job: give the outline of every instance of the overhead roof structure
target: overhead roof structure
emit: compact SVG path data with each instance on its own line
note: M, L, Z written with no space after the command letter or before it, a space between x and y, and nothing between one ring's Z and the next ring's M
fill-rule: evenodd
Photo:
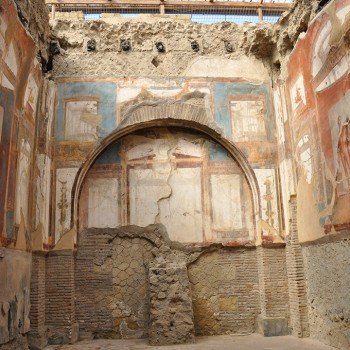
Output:
M226 12L232 14L239 14L243 11L248 11L252 13L256 13L262 21L263 15L263 11L271 11L280 14L291 7L292 0L45 0L51 9L53 18L56 10L61 11L81 11L88 13L101 11L106 12L121 12L126 11L145 12L152 11L153 13L157 12L161 14L178 12L183 13L187 11L192 12L201 12L206 13L212 11L217 11Z
M248 1L236 0L46 0L46 3L51 5L54 4L57 6L62 7L66 6L78 8L84 6L92 7L115 8L138 8L154 6L155 7L164 6L167 8L189 6L199 9L203 9L213 7L217 8L220 7L230 9L234 8L241 9L255 9L260 8L272 10L285 10L289 8L292 0L252 0Z

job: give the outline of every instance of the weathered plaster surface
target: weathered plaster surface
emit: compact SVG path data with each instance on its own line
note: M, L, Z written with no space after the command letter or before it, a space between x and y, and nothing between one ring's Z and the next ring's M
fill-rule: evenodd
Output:
M31 254L26 252L10 249L0 248L1 255L0 260L0 316L0 345L15 339L28 332L30 327L29 313L30 305L30 287L31 259Z
M297 206L295 219L298 239L293 238L295 243L302 242L303 261L306 278L306 286L310 336L342 349L349 349L348 319L350 300L349 293L345 290L348 284L349 258L347 252L350 220L349 155L349 75L349 30L350 2L344 1L331 1L319 15L310 23L307 33L299 39L289 58L287 67L288 77L285 84L280 84L280 90L285 90L289 107L287 114L280 108L280 115L288 115L281 124L279 134L284 136L284 144L279 148L280 168L287 174L288 170L281 167L293 158L295 173L295 185ZM286 182L283 191L288 193L288 187Z
M325 9L311 24L307 33L298 43L289 60L289 76L287 82L290 93L290 111L289 124L292 131L292 142L294 146L295 167L297 172L298 218L299 238L301 242L317 239L327 234L341 231L349 227L350 215L348 203L350 199L350 192L349 181L350 171L348 139L349 131L349 116L347 107L348 103L349 79L349 47L346 39L349 34L349 21L350 5L348 1L333 1ZM298 64L303 57L309 57L302 65Z
M136 79L116 79L112 82L65 81L58 85L58 98L56 124L56 184L62 193L56 193L56 237L68 230L72 202L69 194L72 188L67 185L72 183L74 174L88 157L89 153L102 142L104 136L132 125L162 118L180 119L198 122L220 133L229 140L235 143L255 169L262 201L259 205L264 208L261 219L259 234L263 234L269 241L281 239L277 182L275 176L276 153L275 148L276 142L272 103L268 84L245 83L232 79L162 79L140 78ZM173 172L171 177L168 170L158 175L164 182L179 182L183 176L194 183L185 192L195 190L195 184L200 194L200 189L195 179L200 176L200 168L193 169L191 173L181 168ZM171 220L166 208L164 204L158 216L157 206L148 208L153 219L141 214L137 211L131 213L133 223L143 226L155 222L155 217L164 221ZM86 134L86 127L87 113L84 108L87 101L95 101L95 111L91 120L100 120L94 129L95 137L88 140L79 140L75 135ZM65 133L67 118L71 113L71 102L81 104L76 110L76 116L81 122L74 124L74 135ZM196 208L191 217L198 216L196 226L208 226L198 215L201 210L201 200L192 203L188 202L188 207ZM136 183L143 177L153 174L150 170L132 169L129 178ZM184 224L180 217L168 222L168 229L176 235L180 234L176 224ZM169 188L167 184L163 189L153 192L154 200L169 197ZM62 189L62 175L68 171L63 169L70 169L73 176ZM114 151L110 149L102 158L101 164L112 164L111 156ZM106 220L114 226L128 221L119 213L114 221ZM203 157L194 149L185 151L186 157ZM142 152L140 145L139 155L129 155L135 159L153 155ZM137 208L134 204L138 187L132 186L132 207ZM210 161L224 160L225 156L210 154ZM213 181L209 187L215 192L218 188ZM63 217L66 223L60 228L57 224ZM124 185L118 180L114 183L122 189ZM198 241L199 236L195 238L188 238L187 242ZM172 198L184 196L179 192ZM227 178L227 184L236 180ZM90 199L90 208L95 207ZM171 138L167 142L171 149ZM120 190L114 188L115 195ZM115 210L121 210L114 204ZM249 121L245 118L250 115ZM243 135L249 135L249 139Z
M288 317L284 276L283 247L275 258L271 252L257 256L254 245L283 242L290 229L289 198L297 194L297 221L300 241L308 242L349 229L350 171L349 154L349 0L334 0L309 26L317 1L298 0L277 25L221 23L209 26L193 23L184 18L171 19L167 17L121 20L111 14L101 21L83 22L74 14L58 15L51 35L61 45L48 80L41 75L47 69L49 32L46 7L43 1L17 1L19 13L11 1L3 0L0 4L0 149L2 158L0 176L0 246L11 248L0 252L0 282L7 288L0 290L0 344L13 338L14 346L26 346L21 335L28 331L28 296L31 256L25 251L55 249L36 273L43 290L40 299L49 310L36 326L45 335L47 324L52 342L64 327L64 340L77 337L77 318L83 336L146 337L149 331L150 300L147 270L149 262L158 254L166 258L174 248L167 239L161 252L157 229L132 228L133 234L121 233L126 225L164 224L171 240L190 245L208 245L206 253L187 261L191 291L186 288L179 328L163 327L173 335L180 329L188 330L192 341L193 325L197 334L219 334L227 332L253 333L258 314ZM341 347L348 346L347 271L348 263L345 240L303 248L307 273L311 334ZM88 170L90 158L115 132L151 121L164 127L174 119L193 129L179 132L172 129L133 133L107 146ZM199 125L237 150L236 159L217 143L192 128ZM131 51L121 51L120 39L130 39ZM159 40L165 44L165 53L158 53L154 43ZM87 51L88 39L96 39L96 51ZM167 303L171 293L164 299L155 293L154 303ZM194 52L190 46L193 39L199 43L199 52ZM162 318L158 310L153 310L154 321ZM76 185L77 178L85 181L82 189ZM82 179L77 174L86 170L88 175ZM155 242L142 232L157 236ZM79 198L79 217L74 210ZM72 251L77 250L76 269ZM194 324L190 321L193 302ZM227 43L231 44L233 51L228 53ZM222 248L221 244L240 248ZM52 288L57 282L62 289ZM46 294L58 299L46 299Z
M302 248L306 266L306 283L308 290L308 305L311 336L324 342L340 349L350 349L350 299L348 289L350 282L349 272L350 250L350 244L349 239L340 239L337 241L307 246Z
M245 175L236 162L225 151L221 146L195 133L190 133L180 129L153 128L123 138L102 153L88 173L80 202L80 227L113 227L130 224L140 226L161 223L166 227L171 240L186 243L225 242L229 244L241 244L255 241L255 235L252 196ZM264 220L272 220L269 225L274 226L273 213L276 209L268 198L271 211L264 205ZM267 174L260 174L265 179L271 178L271 188L276 188L271 172L267 169ZM100 224L94 219L98 211L104 218ZM111 214L111 218L103 212L102 208L115 209Z
M27 349L27 342L26 335L30 329L29 311L30 307L31 250L32 246L32 227L34 223L33 217L36 216L39 221L48 221L48 212L41 214L32 214L33 202L32 170L35 159L33 155L35 147L35 126L40 97L40 90L43 79L40 64L36 57L39 46L42 51L42 55L46 55L47 40L49 31L47 20L43 21L47 13L44 1L27 2L19 7L12 1L4 0L0 2L0 185L0 346L9 349ZM38 200L38 210L44 210L43 200ZM24 17L31 20L28 31ZM36 245L42 250L44 244L40 243ZM39 237L38 241L42 242L43 238ZM37 166L42 166L39 160ZM38 11L34 16L34 9ZM50 172L50 168L45 170ZM47 186L47 176L45 181Z

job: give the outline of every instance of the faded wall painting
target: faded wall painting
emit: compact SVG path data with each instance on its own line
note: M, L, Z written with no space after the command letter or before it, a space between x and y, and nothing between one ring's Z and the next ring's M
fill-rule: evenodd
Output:
M1 156L0 185L2 195L0 199L0 230L1 244L6 246L13 244L19 250L30 248L29 239L27 232L31 219L28 215L29 207L29 202L31 154L33 150L34 134L34 121L36 112L41 71L35 56L35 44L17 17L17 8L12 2L0 1L2 7L0 25L0 65L1 69L0 78L0 152ZM20 245L15 245L20 233L25 234Z
M102 138L109 134L116 126L116 84L107 82L72 82L68 83L63 83L58 85L57 93L58 101L56 113L56 137L58 141L85 141L96 142L98 138Z
M236 99L232 98L230 101L230 108L232 120L232 137L235 142L264 141L266 140L265 115L265 106L263 96L255 98L247 96L243 99Z
M329 115L330 123L332 127L331 131L332 139L332 143L335 165L337 169L337 195L346 195L346 193L350 191L350 108L349 110L350 102L350 90L330 109Z
M106 136L126 125L156 118L170 118L188 120L197 120L223 134L241 150L254 170L269 169L275 174L277 162L276 135L273 114L273 103L268 84L257 85L235 81L215 79L155 79L140 78L136 79L117 79L113 82L58 82L55 130L55 172L68 168L76 172L99 142ZM234 174L213 174L205 187L213 198L209 206L207 197L203 197L203 187L196 179L206 177L203 157L208 157L212 163L226 158L211 145L206 152L199 144L183 140L179 144L182 156L168 155L171 142L162 139L152 141L148 149L155 153L148 154L142 146L130 149L127 154L130 163L137 163L127 173L127 181L119 164L123 160L113 161L114 166L119 175L98 175L96 179L88 179L90 196L85 206L91 208L90 215L83 223L92 227L114 227L128 223L143 226L159 221L173 228L173 236L180 226L188 231L188 242L213 239L235 239L237 230L245 229L244 214L239 204L244 199L237 186L243 180ZM276 175L257 176L261 193L261 207L272 206L268 215L261 218L264 237L271 241L281 236L281 222L277 214L279 206ZM58 207L62 194L56 191L55 234L60 236L72 227L69 223L72 202L71 189L67 188L63 208ZM185 165L172 170L170 165L159 168L156 164L166 162L169 157L181 160ZM178 210L193 219L187 220L184 215L169 215L180 205L177 200L187 194L191 194ZM146 157L154 159L153 169L140 167L137 161ZM104 208L112 205L117 214L102 219L100 213L105 213ZM127 202L123 180L132 183ZM230 197L238 200L223 202L219 194L224 192ZM103 192L103 206L95 207L95 200ZM212 213L212 225L203 213L204 209ZM225 210L230 213L236 213L234 220L224 215ZM62 185L57 175L56 188L62 190ZM179 189L169 197L170 188L175 186ZM143 205L145 212L141 213L137 208ZM194 164L190 167L186 165L189 159ZM62 210L66 223L62 226ZM195 227L203 227L203 233L199 232ZM112 156L103 155L104 162ZM151 189L149 193L145 193L144 186ZM114 200L123 197L123 202ZM117 156L121 157L120 152L116 151ZM226 209L221 211L223 204ZM272 185L266 185L270 180Z
M55 223L56 231L55 241L56 243L64 233L70 229L71 225L71 209L70 205L71 201L71 196L73 185L78 168L61 168L56 170L56 203L55 207L56 217Z
M350 59L349 53L346 47L345 39L342 35L350 30L350 4L346 1L334 1L328 8L327 14L323 18L321 25L313 44L312 61L312 76L314 80L316 92L320 92L329 87L348 74Z
M297 172L297 186L299 211L298 216L298 223L302 241L312 240L321 237L325 234L334 233L350 227L350 211L348 203L350 202L349 171L349 97L350 86L349 81L349 50L345 39L350 30L350 4L348 0L331 2L326 10L317 17L310 26L307 34L297 45L290 58L288 84L290 92L290 100L292 113L290 123L294 147L295 164Z
M0 174L0 185L5 192L8 185L8 175L10 156L10 145L12 125L13 101L13 94L8 90L0 86L0 102L2 113L2 131L1 136L0 149L2 157L0 164L1 169ZM13 205L10 211L7 210L7 196L3 194L0 198L0 228L2 235L3 241L12 239L13 227L13 218L14 214L13 209ZM10 223L6 228L6 222Z
M23 139L22 139L20 143L19 156L17 170L17 181L18 185L16 188L16 204L15 219L15 223L19 225L23 219L27 227L28 205L29 199L28 195L29 189L30 162L31 156L30 157L31 149L29 142Z
M129 135L108 147L99 157L89 171L85 181L80 200L80 227L116 227L130 224L144 227L156 223L163 223L171 240L186 243L222 242L233 243L241 243L254 240L255 235L251 192L244 174L234 159L219 145L201 135L179 128L154 128Z
M261 209L262 213L261 216L262 220L265 224L262 230L263 236L267 236L271 233L270 231L271 229L276 237L278 235L279 227L279 212L277 192L277 188L276 169L264 169L260 168L254 170L258 181L261 199ZM270 229L270 230L267 229L266 228L266 224Z
M80 100L76 101L67 101L65 108L65 139L88 141L96 141L98 138L98 133L101 122L101 118L98 114L98 101L90 100L85 101Z
M4 343L14 340L10 346L25 347L24 343L18 344L15 338L26 339L23 335L30 331L30 282L32 266L31 241L31 226L32 222L31 207L32 202L31 191L31 171L33 163L35 120L38 104L38 95L42 77L40 65L35 57L37 51L36 46L28 31L20 21L15 1L0 0L0 148L0 349Z

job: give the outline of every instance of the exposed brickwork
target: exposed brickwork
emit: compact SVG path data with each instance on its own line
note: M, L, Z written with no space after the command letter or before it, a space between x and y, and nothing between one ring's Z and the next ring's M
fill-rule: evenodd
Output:
M260 332L267 336L280 335L285 335L288 331L289 312L288 293L288 286L284 246L275 246L271 247L258 247L259 276L261 307L261 313L259 321L259 332Z
M258 273L256 254L256 249L231 249L208 253L202 256L194 263L189 266L189 277L191 284L193 296L193 302L195 322L195 330L197 335L205 335L231 333L251 333L255 332L255 328L256 318L260 311L259 298Z
M94 260L99 257L102 264L107 255L111 256L111 247L107 242L110 237L102 232L97 235L89 231L79 234L79 247L76 258L75 275L76 301L76 316L79 324L80 332L80 336L85 337L86 333L91 334L99 329L101 333L106 332L112 328L112 323L110 315L106 307L96 304L97 300L94 298L100 293L107 293L112 291L112 277L111 272L108 273L104 272L94 273Z
M116 237L111 244L109 240L113 237L113 230L108 235L108 231L90 229L83 232L80 238L76 264L76 274L77 318L79 322L82 336L93 336L97 337L108 336L128 338L146 337L148 335L149 311L148 272L147 264L153 257L151 252L153 245L145 239L137 238L124 238Z
M45 324L49 330L49 343L74 341L76 334L76 321L80 326L80 337L120 337L124 338L147 337L149 330L149 316L152 312L149 302L150 298L148 283L148 267L163 246L155 227L148 229L133 227L127 232L110 229L90 229L82 232L79 238L79 247L76 257L69 251L55 251L48 253L47 257L35 255L33 259L33 312L35 331ZM277 322L288 319L288 293L285 260L285 250L282 246L271 248L229 248L205 252L197 258L182 257L183 261L190 260L188 272L192 295L195 330L196 334L201 335L232 333L255 333L257 318L261 311L259 292L259 288L263 291L262 310L265 317ZM44 300L44 289L46 294L46 303L40 306L40 300ZM46 283L42 280L46 266ZM133 231L137 231L138 236L132 237ZM263 287L259 287L259 277Z
M46 261L46 296L45 311L46 324L49 329L49 342L73 342L76 340L77 332L75 320L75 300L74 277L74 253L70 251L61 250L63 251L52 251L48 253Z
M39 347L46 344L46 339L45 316L45 300L46 296L45 292L46 288L46 256L45 252L32 252L32 257L31 291L30 298L31 305L30 312L30 317L31 325L29 335L29 341L30 345Z
M262 276L261 282L262 282L261 288L264 290L263 312L267 317L284 317L289 318L288 289L287 275L285 259L285 247L261 247L257 249L260 251L260 264Z
M304 265L301 247L298 240L297 213L297 202L295 197L292 197L290 201L290 230L288 238L287 236L286 249L286 257L288 278L290 313L290 320L292 335L300 337L308 337L309 335L308 313L307 306L307 300L305 280Z
M152 120L163 119L180 119L186 121L193 121L207 126L220 133L220 129L213 119L211 121L204 106L204 100L203 98L200 106L191 104L191 99L186 104L179 101L170 100L165 103L161 103L153 101L147 101L142 105L139 106L124 116L124 119L119 128L125 127L131 125L142 123Z

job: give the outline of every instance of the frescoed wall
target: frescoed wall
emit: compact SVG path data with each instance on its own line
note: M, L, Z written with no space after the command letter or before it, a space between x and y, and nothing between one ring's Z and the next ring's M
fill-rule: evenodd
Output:
M20 249L28 249L30 245L30 240L28 232L30 224L29 220L30 202L29 194L32 157L34 145L34 130L41 78L41 68L35 56L35 44L18 20L12 20L17 17L16 7L10 2L5 1L1 4L6 10L1 12L0 41L0 65L1 69L0 82L1 111L0 124L1 169L0 182L5 195L1 196L0 211L0 220L1 240L4 246L12 245Z
M205 233L194 233L186 238L179 237L183 222L177 218L168 218L166 212L158 213L157 201L167 195L167 185L162 189L151 191L154 199L144 193L142 182L155 176L151 170L133 169L127 177L134 185L130 186L133 192L129 197L131 208L124 204L124 209L116 198L121 196L121 176L91 180L91 187L86 206L86 211L90 208L90 215L86 219L83 226L97 227L101 224L110 227L129 224L144 226L159 221L162 216L164 222L168 220L168 229L172 231L171 236L180 241L195 242L221 240L219 232L227 232L221 234L222 240L239 244L240 240L253 240L255 236L253 226L259 232L258 236L270 242L284 240L279 213L279 187L276 170L277 154L272 99L268 85L243 83L228 80L202 79L140 79L117 79L113 82L64 81L58 85L55 131L56 135L55 156L56 197L55 202L55 243L72 228L72 193L75 179L79 169L103 138L126 125L139 122L143 118L160 118L167 117L189 119L196 115L203 114L203 123L220 132L242 152L253 171L258 183L257 190L260 194L259 208L251 208L247 210L261 210L259 220L248 218L244 224L240 218L246 216L238 206L231 207L236 201L227 201L227 212L237 212L236 223L232 224L230 214L226 219L214 209L222 205L220 198L213 198L213 218L212 226L217 228L210 228L209 219L202 216L202 209L209 210L208 197L204 201L198 196L203 190L196 179L207 177L201 173L202 161L222 161L226 159L225 151L216 152L214 143L205 151L187 140L183 157L191 158L199 160L198 165L172 177L175 186L183 180L188 185L177 194L179 199L188 191L193 191L191 202L187 203L193 222L185 230L194 232L194 227L202 227ZM229 198L237 198L238 204L241 195L242 180L232 175L227 174L223 177L213 176L207 186L209 192L216 193L229 192ZM143 149L129 160L148 157L161 160L168 151L159 151L153 140L149 146L153 151L152 155L143 154ZM138 206L144 204L140 196L148 196L150 203L148 216L135 211ZM95 204L100 196L107 196L110 204ZM164 170L160 176L159 181L164 183L169 174ZM121 212L117 215L106 212L107 207ZM236 229L240 231L245 230L250 233L242 235L234 233ZM172 149L171 142L166 141L165 148ZM132 210L128 215L121 214L123 210ZM168 204L168 211L175 203ZM109 159L105 153L101 159ZM96 164L104 164L100 158ZM113 167L121 167L115 161Z
M16 338L28 332L30 328L29 314L30 310L30 283L33 213L32 187L35 138L35 129L42 78L41 67L36 57L36 47L33 40L18 18L16 5L11 1L0 1L1 10L0 15L0 286L0 345Z
M328 234L348 229L350 224L350 211L348 203L350 202L349 174L349 147L348 143L349 135L349 53L346 37L350 29L350 2L342 0L333 2L314 20L306 36L299 41L289 60L289 76L287 82L287 91L290 101L290 113L289 124L292 131L292 138L297 176L298 212L299 237L300 241L307 241L316 239Z
M130 225L145 226L161 222L166 228L171 240L187 243L224 242L236 241L243 243L254 240L255 233L251 192L243 171L221 146L203 136L180 129L164 128L154 128L127 136L110 146L96 161L87 176L80 200L81 227L93 228L114 227Z
M25 20L13 0L0 0L0 345L30 331L34 348L44 348L48 337L53 341L76 342L79 328L83 337L132 337L147 336L150 311L149 294L149 262L157 260L186 266L191 287L196 334L251 333L271 323L280 334L287 334L292 327L297 336L309 334L344 349L349 343L349 324L348 277L350 214L350 83L349 74L350 0L333 0L316 17L297 43L279 80L274 82L278 67L270 68L268 52L263 59L253 58L254 50L227 52L214 57L223 41L218 37L217 48L208 55L201 49L197 57L184 38L186 57L192 61L174 67L161 59L153 61L154 55L166 57L166 53L156 53L152 46L163 30L147 40L149 47L141 55L152 55L149 72L156 72L154 61L159 66L158 74L150 76L141 65L132 73L135 55L143 44L132 45L131 52L110 51L118 60L104 61L106 72L114 72L109 76L103 75L95 57L107 57L102 50L88 51L79 46L92 32L83 25L76 43L61 49L69 35L76 35L74 26L56 42L53 37L67 30L57 28L45 45L55 51L52 72L46 54L38 50L47 33L30 36L33 26L26 27ZM177 51L178 41L166 40L166 51ZM299 334L292 317L307 325ZM99 28L99 46L105 38L106 25ZM228 27L222 32L229 37L232 30ZM117 35L133 32L138 25ZM87 59L90 66L80 75ZM251 33L258 33L258 24Z
M349 54L350 16L350 0L337 0L329 3L310 25L306 34L300 38L289 59L287 85L280 85L276 91L285 91L284 95L290 110L286 117L282 107L276 117L284 120L281 129L286 135L280 154L280 168L286 179L289 171L286 166L292 159L294 164L296 184L294 189L282 180L283 194L296 194L297 209L296 214L297 234L303 256L307 290L309 327L311 336L331 345L348 350L350 340L348 332L349 320L341 316L350 313L349 307L350 303L348 290L349 242L348 237L350 226L350 156L350 112L350 58Z

